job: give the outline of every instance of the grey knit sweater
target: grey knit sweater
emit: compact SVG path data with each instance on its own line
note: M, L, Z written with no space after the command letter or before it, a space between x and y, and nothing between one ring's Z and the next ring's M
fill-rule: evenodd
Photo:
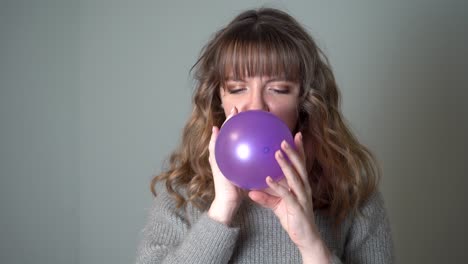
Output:
M158 195L154 200L154 204L150 212L147 224L142 233L142 238L137 258L137 264L162 263L275 263L302 263L301 255L271 210L260 207L246 198L243 202L230 228L209 218L206 213L188 205L187 212L176 209L175 202L166 191L162 184L157 184L157 191ZM380 192L376 193L361 209L361 214L353 218L348 217L337 231L332 228L333 220L317 211L315 213L315 220L322 237L333 256L332 263L393 263L393 245L388 219Z

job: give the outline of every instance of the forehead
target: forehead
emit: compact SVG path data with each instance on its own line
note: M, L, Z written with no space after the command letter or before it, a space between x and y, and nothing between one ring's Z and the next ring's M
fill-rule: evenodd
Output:
M282 65L278 64L272 67L271 64L265 63L261 63L259 64L247 62L243 64L238 63L236 64L228 64L220 68L219 76L220 76L222 80L246 80L254 78L260 78L263 80L292 81L297 82L299 79L299 71L292 71L282 67Z
M228 42L220 48L218 58L214 65L217 70L218 76L221 80L232 79L243 79L255 76L267 76L275 78L293 81L299 81L301 74L301 66L300 57L297 51L290 50L278 44L259 41L233 40L232 42Z

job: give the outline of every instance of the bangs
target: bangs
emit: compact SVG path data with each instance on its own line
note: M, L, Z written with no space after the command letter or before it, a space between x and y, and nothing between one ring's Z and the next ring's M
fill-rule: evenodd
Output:
M261 25L254 29L246 28L240 28L233 32L229 32L220 40L221 42L217 51L214 68L217 70L217 79L222 83L229 79L243 79L247 77L262 76L277 77L288 81L299 82L301 74L301 57L297 51L300 50L294 40L283 33L282 35L274 29L270 28L262 31Z

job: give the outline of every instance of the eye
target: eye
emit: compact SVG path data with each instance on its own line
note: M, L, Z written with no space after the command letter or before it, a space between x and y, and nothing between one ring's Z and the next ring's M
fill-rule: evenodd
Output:
M285 89L273 89L274 92L280 94L288 94L289 92L289 90Z
M246 90L246 88L242 87L237 87L233 88L229 88L227 89L229 94L238 94Z
M289 87L285 86L273 86L269 88L269 90L275 93L280 94L288 94L290 91Z

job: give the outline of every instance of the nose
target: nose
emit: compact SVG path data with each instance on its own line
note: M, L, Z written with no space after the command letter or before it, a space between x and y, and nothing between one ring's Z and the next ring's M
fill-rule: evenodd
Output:
M269 108L267 103L265 100L265 96L260 92L256 92L258 93L252 93L246 105L246 110L258 110L269 111Z

